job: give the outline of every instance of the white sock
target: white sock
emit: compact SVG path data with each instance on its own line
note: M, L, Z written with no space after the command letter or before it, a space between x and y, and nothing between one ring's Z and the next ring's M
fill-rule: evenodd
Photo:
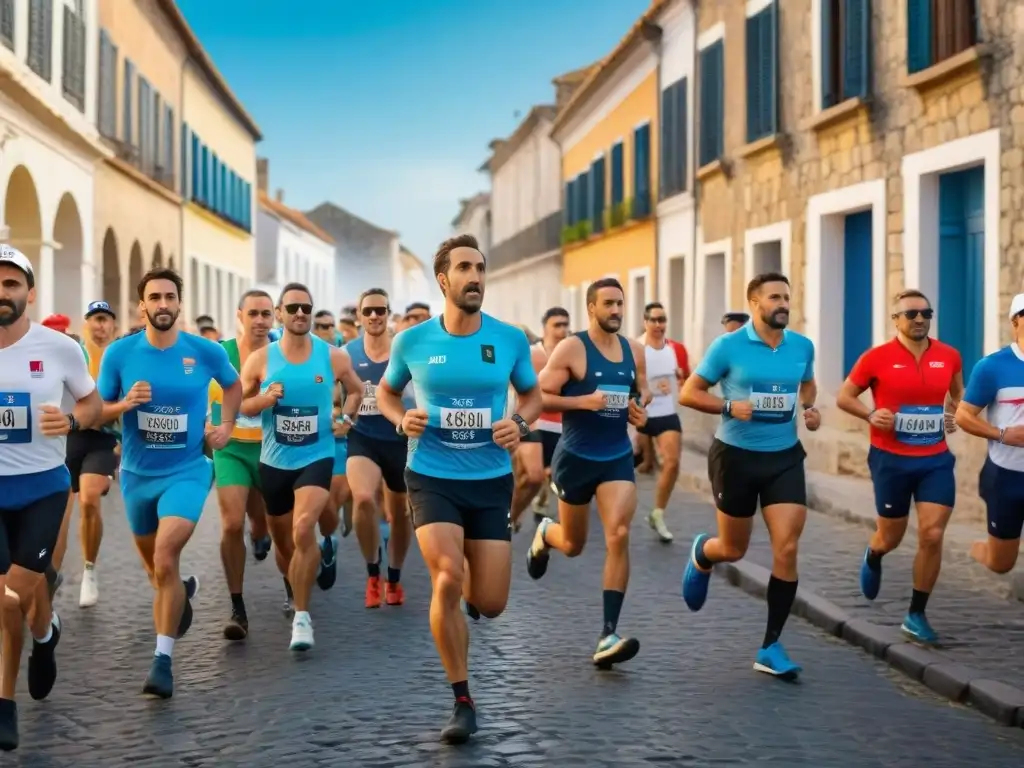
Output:
M156 644L156 654L172 657L175 642L175 638L164 635L157 635Z
M296 611L293 620L293 626L303 621L311 624L311 619L310 615L308 611Z

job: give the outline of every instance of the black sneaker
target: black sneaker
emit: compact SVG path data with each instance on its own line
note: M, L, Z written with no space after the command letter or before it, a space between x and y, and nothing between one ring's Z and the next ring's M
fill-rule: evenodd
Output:
M225 625L223 631L224 637L231 641L241 641L247 638L248 630L248 622L246 613L237 609L233 609L230 618Z
M461 744L466 743L471 735L477 732L477 723L475 707L471 699L464 697L460 697L455 702L452 715L441 733L441 740L449 744Z
M177 638L182 638L187 632L191 626L193 618L192 600L197 596L199 589L199 580L194 576L190 576L182 582L185 589L186 601L183 607L182 615L179 624Z
M335 583L337 575L337 563L333 540L331 536L326 536L323 540L320 549L321 553L320 564L317 576L316 581L320 589L325 591L331 589Z
M253 549L253 554L256 561L262 561L266 559L272 547L272 542L271 537L268 535L261 538L251 538Z
M154 655L152 665L143 687L143 695L164 699L172 698L173 693L173 684L172 661L170 656L158 653Z
M18 721L16 704L13 700L5 699L0 699L0 750L5 751L11 751L17 749L19 742Z
M28 661L28 687L31 697L35 700L41 700L46 698L52 690L57 678L57 666L55 658L55 650L60 638L60 620L54 612L51 627L51 638L45 643L41 643L33 639L32 651Z

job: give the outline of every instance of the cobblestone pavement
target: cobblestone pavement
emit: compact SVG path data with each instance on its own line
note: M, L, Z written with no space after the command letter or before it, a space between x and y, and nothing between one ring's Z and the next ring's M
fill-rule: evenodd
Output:
M991 579L983 567L962 557L946 557L938 584L928 604L928 616L942 641L938 652L949 660L975 669L985 676L1024 689L1024 653L1011 650L1024 648L1024 602L1003 597L994 592ZM877 624L898 627L909 606L913 561L916 551L916 537L909 533L900 548L883 559L883 584L878 598L872 602L862 596L859 589L859 570L870 531L828 515L811 512L801 541L800 558L800 583L846 610L852 618L863 618ZM714 509L697 496L682 493L674 502L676 520L687 544L700 531L714 530ZM748 558L770 569L771 553L763 523L758 523Z
M91 610L77 608L79 556L73 541L58 605L66 628L59 651L61 677L49 701L33 703L21 687L22 748L1 761L10 766L201 766L350 765L362 768L409 766L611 766L804 765L816 768L906 765L908 753L922 766L961 766L983 753L990 768L1024 765L1024 731L997 727L979 714L939 699L881 664L795 619L785 633L790 650L807 668L801 685L781 683L751 671L752 657L763 633L764 606L718 580L704 612L689 614L678 595L685 537L670 546L659 544L640 519L635 528L633 581L621 625L644 642L640 656L619 672L597 672L589 662L601 622L599 590L603 549L597 524L587 552L574 562L555 558L544 581L530 582L523 561L530 534L517 535L513 595L506 615L472 626L472 688L482 715L478 739L461 749L438 744L438 731L450 710L450 695L427 630L428 582L419 556L413 553L405 571L408 601L404 608L367 611L361 605L363 576L354 539L343 540L338 584L313 602L317 647L303 658L288 653L288 626L279 609L283 591L271 559L248 567L247 594L252 634L247 644L229 647L219 636L228 603L219 569L217 508L211 503L184 560L203 582L191 633L175 647L177 692L170 702L146 701L138 695L153 649L149 590L130 543L115 493L105 515L107 530L99 570L102 602ZM688 537L708 508L679 494L669 521ZM812 540L828 534L812 525Z

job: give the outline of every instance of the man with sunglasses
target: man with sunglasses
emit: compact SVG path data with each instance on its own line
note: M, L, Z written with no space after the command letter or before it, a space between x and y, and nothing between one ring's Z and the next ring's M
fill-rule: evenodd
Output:
M271 548L260 482L259 465L262 436L262 419L238 414L228 444L213 453L215 481L222 525L220 552L231 603L231 614L223 628L223 636L230 641L241 641L247 637L249 627L243 591L246 550L244 541L245 519L249 516L254 557L258 561L265 560ZM245 292L239 301L237 313L240 336L220 342L234 369L240 372L251 354L269 344L268 333L273 323L274 310L272 297L263 290L254 289ZM209 393L211 428L217 428L222 422L223 388L215 381L211 381Z
M335 436L347 433L360 403L360 384L347 353L310 335L314 304L308 287L292 282L284 287L276 311L285 331L282 339L252 353L242 368L243 416L262 416L262 443L259 470L278 565L292 594L294 610L290 648L295 651L307 651L315 645L309 603L321 560L316 531L329 496L335 456ZM335 384L339 380L348 393L341 422L333 418Z
M368 609L379 608L383 599L390 607L404 604L404 592L400 583L401 569L411 543L412 529L408 515L407 490L404 474L407 456L407 438L397 433L393 425L382 415L377 403L377 387L389 363L393 341L387 327L389 300L384 289L372 288L360 295L358 307L364 331L363 335L346 346L363 387L358 419L349 434L348 473L354 501L354 526L367 569L365 605ZM378 501L382 479L384 484L383 511L388 526L386 582L381 573L381 527L378 523L379 516ZM402 396L406 407L415 408L407 387Z
M909 609L900 629L914 640L933 645L938 639L925 614L928 600L940 574L943 539L956 498L955 459L946 442L946 433L955 430L953 414L964 393L961 357L956 349L928 336L934 312L927 297L918 290L905 290L895 296L892 316L896 329L896 338L864 353L854 366L836 398L838 408L869 423L871 448L867 459L875 491L877 527L868 544L860 570L860 590L869 601L877 597L882 581L882 557L899 546L906 532L912 502L918 515L918 545L913 572L913 588ZM870 388L874 404L869 409L858 397Z

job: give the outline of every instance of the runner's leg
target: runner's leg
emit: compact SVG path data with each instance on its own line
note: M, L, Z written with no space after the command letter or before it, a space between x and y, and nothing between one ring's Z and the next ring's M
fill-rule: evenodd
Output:
M365 595L365 607L370 608L378 608L381 604L380 542L380 528L377 517L378 513L377 501L378 493L382 483L382 472L380 467L370 459L364 456L349 456L347 464L347 472L353 500L353 522L356 535L367 570L367 583Z

